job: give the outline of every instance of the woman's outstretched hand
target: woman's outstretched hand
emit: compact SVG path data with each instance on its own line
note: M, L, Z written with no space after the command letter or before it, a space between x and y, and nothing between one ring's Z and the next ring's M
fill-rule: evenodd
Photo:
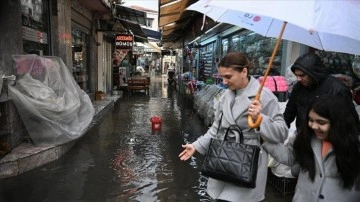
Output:
M182 146L184 149L184 151L183 151L179 154L180 160L186 161L187 160L196 152L196 150L192 144L185 144L187 145L182 145Z

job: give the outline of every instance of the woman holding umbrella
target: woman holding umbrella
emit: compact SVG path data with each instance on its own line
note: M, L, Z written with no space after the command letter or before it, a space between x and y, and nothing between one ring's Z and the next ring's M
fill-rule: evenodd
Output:
M265 142L263 146L274 158L285 165L292 166L297 162L300 167L300 171L293 201L298 202L313 201L339 202L337 201L356 202L360 200L360 129L359 122L356 117L351 114L351 103L346 98L332 95L323 95L315 101L307 112L307 116L305 122L300 131L297 135L293 144L284 145Z
M263 89L261 93L261 100L254 100L260 85L259 81L249 75L249 69L251 65L248 60L242 53L236 52L226 54L218 66L218 71L228 89L224 93L216 107L214 122L207 132L197 140L191 144L182 145L184 149L179 156L181 160L187 160L197 151L204 155L208 150L211 138L219 138L223 139L226 131L231 125L236 125L240 127L244 135L244 144L260 145L260 139L265 139L273 143L282 142L287 138L288 130L279 107L278 101L274 94L268 89ZM267 175L268 154L262 150L259 157L256 184L256 188L251 188L211 178L208 179L207 192L212 198L221 201L234 201L239 202L260 201L264 200ZM255 128L249 126L248 119L249 114L254 121L262 116L262 120L259 126Z

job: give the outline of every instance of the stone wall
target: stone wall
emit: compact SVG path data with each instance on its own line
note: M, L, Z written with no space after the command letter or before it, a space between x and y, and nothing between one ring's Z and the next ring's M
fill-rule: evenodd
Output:
M23 52L22 34L21 9L21 5L20 0L7 0L3 1L0 1L0 50L0 74L9 75L14 74L12 54L22 54ZM26 130L20 118L13 102L9 101L0 102L0 157L2 153L7 152L22 142L24 134L27 134ZM3 91L6 97L6 85L4 85Z

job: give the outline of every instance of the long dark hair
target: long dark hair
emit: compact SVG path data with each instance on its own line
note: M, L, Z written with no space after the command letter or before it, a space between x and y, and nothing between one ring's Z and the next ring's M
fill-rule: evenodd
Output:
M353 103L348 101L342 97L330 95L323 95L314 102L308 111L308 114L312 110L318 115L330 120L330 127L328 139L332 144L336 159L336 163L344 188L351 189L356 181L359 180L360 170L360 144L359 137L360 133L359 124L359 120L352 115L350 107ZM314 181L315 175L315 165L314 154L311 145L311 139L314 134L313 130L308 125L309 117L307 116L303 126L297 136L294 143L294 148L297 160L302 170L308 171L310 180Z

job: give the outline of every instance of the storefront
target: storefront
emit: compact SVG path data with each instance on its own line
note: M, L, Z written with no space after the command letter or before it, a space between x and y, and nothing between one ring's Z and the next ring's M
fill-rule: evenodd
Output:
M103 57L103 61L99 61L99 69L103 71L101 75L97 75L103 77L98 81L102 81L102 91L107 93L111 92L112 89L113 91L113 71L112 67L113 45L113 40L112 42L110 38L104 36L101 48L101 53L98 55ZM102 72L101 71L97 71L100 72Z
M253 65L250 74L255 75L264 75L274 48L276 43L277 38L264 37L260 35L248 30L244 30L230 35L223 38L222 44L223 46L223 51L222 56L229 52L239 51L245 54ZM283 49L282 42L279 47L279 50L276 54L271 68L270 75L281 75L282 47Z
M209 84L209 85L222 83L222 78L218 75L217 68L218 64L222 57L230 52L241 52L245 54L253 65L248 72L256 78L260 78L265 72L268 65L276 42L276 38L270 38L264 37L251 31L235 27L226 27L222 31L218 30L218 34L208 37L204 37L204 35L193 41L188 46L189 50L185 51L191 60L191 63L193 67L192 76L190 80L184 79L183 85L185 89L188 88L191 83L191 79L196 79L197 85ZM283 53L287 51L288 46L284 46L282 42L276 55L269 75L274 76L280 76L284 81L284 74L281 73L286 71L285 70L288 64L285 64L287 60L283 59ZM284 100L285 98L286 91L276 91L275 89L274 93L279 95L279 99ZM299 49L299 45L293 45L298 49ZM286 56L291 57L293 56L286 55Z
M215 67L216 69L215 62L215 57L214 50L216 49L215 44L216 44L215 41L210 43L209 43L201 47L200 52L200 58L199 77L198 79L202 81L206 81L207 79L212 77L212 76L215 72Z
M196 66L198 73L197 80L202 81L208 84L216 84L222 81L217 73L217 65L220 59L226 54L230 52L242 52L248 57L252 65L249 73L260 81L267 68L277 40L276 38L265 37L248 30L240 29L233 31L230 29L221 32L215 36L198 40L199 63L196 64L197 57L193 57L193 62ZM296 82L296 78L291 71L290 67L295 60L301 55L308 52L315 52L321 59L324 66L324 71L340 79L350 88L352 88L355 98L360 93L355 93L356 89L359 92L360 81L359 77L354 70L353 64L355 55L317 50L299 43L283 40L280 44L279 48L276 54L270 70L268 79L273 79L275 84L275 90L265 85L277 95L280 101L285 101L287 98L287 93L291 91L291 86ZM286 86L279 88L280 82L274 80L281 79ZM197 49L194 44L191 44L191 53Z
M49 0L38 0L34 1L28 0L21 0L22 12L22 26L23 46L23 50L25 54L50 55L50 39L49 35L50 31L49 26Z
M96 23L95 19L105 19L112 14L111 6L113 1L103 0L64 0L60 1L40 0L22 0L18 1L13 0L9 1L1 1L1 14L0 21L1 49L2 55L1 59L0 72L5 76L15 74L13 55L36 54L40 56L51 56L60 57L71 73L74 73L74 77L82 88L93 98L96 91L100 85L97 79L97 73L98 67L102 67L98 63L99 58L101 63L104 58L98 57L98 53L104 43L96 37L100 36L96 31ZM0 141L0 143L11 143L11 149L24 141L24 137L27 133L26 129L13 102L4 98L0 104L0 113L4 116L1 116L0 132L3 136ZM111 57L111 45L105 45L104 52ZM105 57L107 61L103 62L111 63L111 58ZM99 17L99 13L104 14Z
M89 61L89 35L86 30L80 28L80 26L73 22L71 34L72 33L72 57L73 62L72 71L74 77L76 81L82 90L83 89L85 92L89 92L89 66L90 68Z
M275 38L264 37L251 31L234 27L228 28L215 35L208 38L203 37L198 40L195 40L189 45L191 54L192 66L196 68L197 75L196 78L201 81L211 80L216 81L218 77L217 72L217 65L218 63L224 55L230 52L241 52L245 54L253 65L250 70L250 74L256 77L264 74L267 67L276 42ZM287 64L283 63L288 61L281 56L287 47L283 46L283 42L282 42L277 53L270 72L270 75L281 75L281 73L285 71Z
M91 28L91 21L86 10L80 8L83 8L74 2L72 3L71 18L71 26L72 62L73 62L72 67L68 67L72 72L75 79L81 89L88 93L90 92L90 50Z

